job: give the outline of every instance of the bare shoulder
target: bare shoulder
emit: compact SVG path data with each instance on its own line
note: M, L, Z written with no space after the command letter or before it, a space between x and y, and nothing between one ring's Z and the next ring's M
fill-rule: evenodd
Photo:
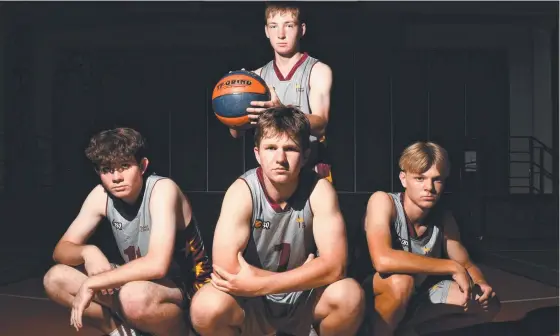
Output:
M167 199L174 198L179 198L182 193L179 186L170 178L164 178L157 181L153 188L151 198L163 198Z
M386 192L382 191L378 191L373 193L370 197L368 201L368 208L372 207L379 208L384 208L391 209L393 206L393 202L391 196Z
M312 208L327 206L329 208L334 205L338 204L338 198L335 190L332 184L326 179L323 178L318 180L313 189L310 196L310 201Z
M328 79L332 77L332 70L330 66L325 63L318 61L313 67L311 71L311 79Z
M330 66L323 62L319 61L317 61L314 66L312 71L315 72L319 73L328 74L332 73L332 70Z
M238 177L227 190L223 200L223 208L228 207L236 207L238 208L242 206L244 207L249 206L250 209L252 205L252 198L251 193L247 184L244 179Z
M106 215L106 209L108 197L107 191L105 189L101 184L99 184L91 190L91 191L84 202L83 207L86 211L95 213L104 216Z

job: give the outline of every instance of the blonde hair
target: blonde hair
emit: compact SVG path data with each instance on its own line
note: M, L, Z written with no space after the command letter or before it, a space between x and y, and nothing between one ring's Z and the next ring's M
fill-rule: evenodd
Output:
M447 151L439 145L433 142L423 142L419 141L412 144L403 151L399 160L399 166L401 171L416 174L421 174L425 172L435 165L441 173L445 176L449 175L450 166Z

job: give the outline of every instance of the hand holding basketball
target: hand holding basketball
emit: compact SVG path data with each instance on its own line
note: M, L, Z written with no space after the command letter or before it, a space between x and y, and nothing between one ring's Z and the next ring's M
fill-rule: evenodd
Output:
M248 115L251 125L255 125L261 113L265 110L269 108L274 107L281 106L282 104L278 97L277 93L276 93L274 88L267 85L271 96L271 99L268 101L251 101L251 107L247 108Z

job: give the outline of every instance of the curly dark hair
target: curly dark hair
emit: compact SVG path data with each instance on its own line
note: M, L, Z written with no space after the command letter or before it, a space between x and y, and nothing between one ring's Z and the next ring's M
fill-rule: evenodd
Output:
M145 157L146 146L146 142L143 136L136 130L129 128L114 128L116 129L105 130L95 135L91 138L88 146L85 151L86 156L97 169L103 165L110 165L128 160L133 159L138 163Z

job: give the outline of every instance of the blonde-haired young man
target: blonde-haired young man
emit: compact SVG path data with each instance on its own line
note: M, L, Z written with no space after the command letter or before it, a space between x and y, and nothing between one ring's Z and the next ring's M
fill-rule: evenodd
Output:
M400 171L399 177L405 192L399 193L375 192L369 200L365 220L365 228L370 256L376 272L363 283L370 298L374 300L374 318L365 322L371 325L370 335L391 335L397 330L409 335L414 335L454 329L469 325L491 321L500 309L500 303L492 288L485 279L480 269L471 261L468 253L461 242L458 227L452 214L439 203L450 168L450 164L446 150L434 142L417 142L404 149L399 161Z

